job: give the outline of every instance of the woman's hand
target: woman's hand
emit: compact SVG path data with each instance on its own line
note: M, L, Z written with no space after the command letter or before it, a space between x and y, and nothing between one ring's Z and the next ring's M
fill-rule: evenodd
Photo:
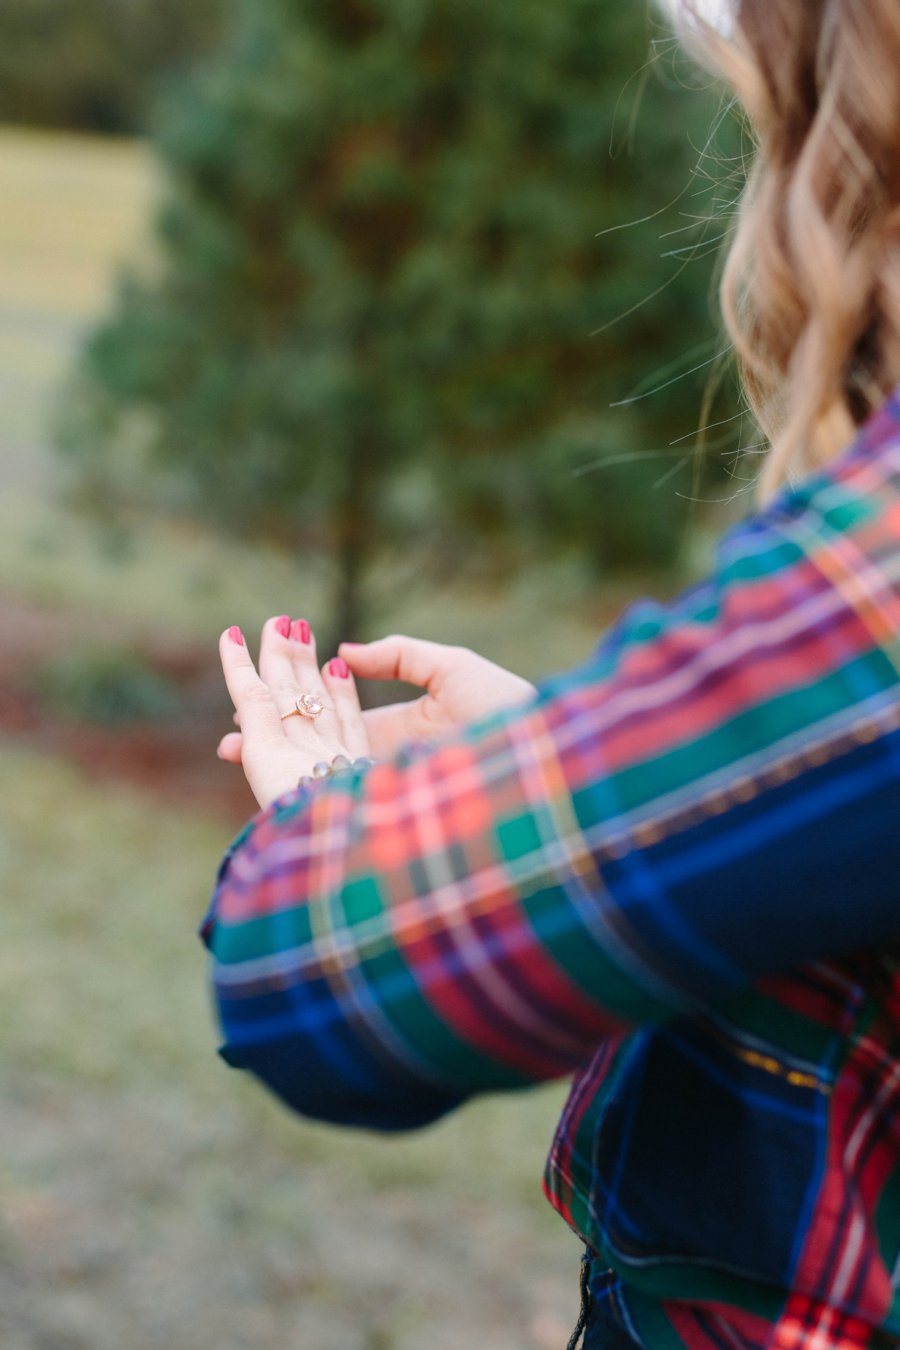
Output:
M366 711L363 716L373 754L383 758L394 754L401 746L412 741L430 741L451 733L457 728L495 712L526 702L536 691L529 682L465 648L456 647L395 635L367 644L342 644L339 651L348 666L360 678L404 681L427 691L418 699Z
M369 743L352 675L346 663L338 657L320 671L317 664L314 639L307 622L282 616L270 619L262 628L258 674L239 628L231 628L220 638L220 654L227 687L233 701L241 731L225 737L219 747L220 758L243 765L247 780L261 807L265 807L282 794L296 787L301 777L312 774L315 765L344 754L350 761L370 755ZM314 719L296 712L297 700L306 693L317 697L325 709Z

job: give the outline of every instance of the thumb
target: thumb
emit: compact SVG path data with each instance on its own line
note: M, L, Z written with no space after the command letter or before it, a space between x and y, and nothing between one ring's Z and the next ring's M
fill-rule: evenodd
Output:
M421 688L431 688L445 676L457 656L457 649L445 645L401 635L394 635L366 644L342 643L339 652L355 675L369 679L400 680Z
M226 762L239 765L242 761L242 737L240 733L235 732L226 734L219 743L217 750L218 757Z

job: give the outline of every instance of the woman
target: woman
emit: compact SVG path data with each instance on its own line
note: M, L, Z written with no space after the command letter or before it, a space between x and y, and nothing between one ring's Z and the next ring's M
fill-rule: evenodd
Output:
M587 666L536 690L470 654L400 638L350 648L319 675L308 625L272 619L263 632L258 676L238 630L222 635L221 658L243 731L223 741L221 754L242 763L263 809L225 861L207 927L228 1062L253 1070L297 1110L326 1119L391 1129L424 1124L473 1094L576 1073L547 1167L546 1194L587 1245L585 1347L860 1347L900 1340L900 965L900 396L900 91L900 7L895 0L735 0L715 31L689 14L687 33L731 79L758 135L758 155L723 283L724 307L754 409L770 440L757 513L722 541L713 575L669 607L643 603L624 616ZM426 691L418 705L361 716L351 675L408 678Z

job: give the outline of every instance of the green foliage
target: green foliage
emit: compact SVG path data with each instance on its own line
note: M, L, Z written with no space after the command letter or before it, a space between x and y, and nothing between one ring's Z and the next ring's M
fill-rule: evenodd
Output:
M222 0L85 0L8 0L0 6L0 117L2 121L105 132L138 131L145 127L148 101L161 74L182 67L213 43Z
M360 631L360 582L377 550L407 553L417 567L434 557L577 547L600 568L670 560L684 528L676 497L652 492L660 467L640 460L577 478L573 468L666 444L699 409L698 383L680 383L626 420L606 406L709 334L708 269L661 258L655 230L601 231L656 212L685 193L710 120L710 100L643 76L651 25L639 5L600 5L593 0L450 0L428 5L406 0L236 0L224 48L169 102L159 134L171 186L159 223L160 265L124 282L115 315L91 340L72 399L67 436L105 499L119 462L154 462L191 507L234 529L330 553L341 581L335 608L341 633ZM631 320L605 328L633 308Z
M129 647L90 646L71 651L48 666L39 674L38 687L49 704L61 715L102 726L117 727L142 722L168 721L178 714L180 706L179 689L172 680L155 670L141 653Z

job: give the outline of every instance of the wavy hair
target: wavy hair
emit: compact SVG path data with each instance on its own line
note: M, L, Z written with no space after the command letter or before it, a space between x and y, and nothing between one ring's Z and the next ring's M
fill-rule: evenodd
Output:
M703 14L703 0L680 0L681 24L686 43L729 82L747 113L757 147L720 286L722 309L738 357L748 402L771 446L758 482L759 497L765 501L787 480L821 466L847 446L862 423L900 381L900 2L896 0L729 0L715 23Z

